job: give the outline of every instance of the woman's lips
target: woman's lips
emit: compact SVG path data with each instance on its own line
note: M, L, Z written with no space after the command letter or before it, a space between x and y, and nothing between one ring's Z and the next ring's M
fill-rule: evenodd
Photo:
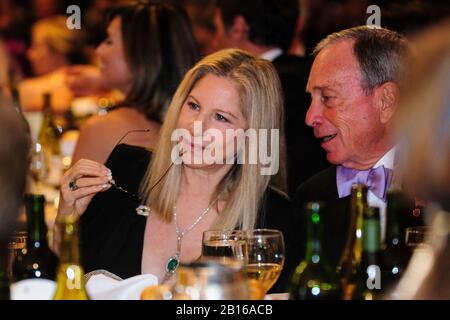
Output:
M197 150L203 151L203 150L207 147L199 144L196 144L192 142L185 140L184 139L183 143L186 148L192 150L192 151Z

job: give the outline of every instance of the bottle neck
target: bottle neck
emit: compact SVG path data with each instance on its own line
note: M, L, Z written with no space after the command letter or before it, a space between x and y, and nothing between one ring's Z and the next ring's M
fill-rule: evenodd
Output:
M351 200L351 215L353 219L352 223L353 225L353 229L351 232L350 236L353 237L353 241L351 249L351 259L354 265L359 265L362 259L363 245L364 221L364 213L368 207L367 200L367 188L364 186L355 187L352 191Z
M318 263L322 258L322 246L323 226L322 217L319 210L309 210L307 216L307 243L305 260L309 262Z
M21 105L20 101L20 97L19 92L16 86L14 86L11 88L11 92L13 104L17 112L20 114L22 113Z
M378 265L379 261L379 256L381 248L380 220L379 217L375 217L369 218L366 217L364 221L363 236L363 266Z
M27 241L28 247L40 248L41 247L47 247L48 245L46 235L47 237L47 229L45 221L45 215L44 211L45 201L44 197L40 195L27 195L26 198L26 206L28 239Z
M400 214L402 210L406 207L405 201L401 192L396 191L388 193L387 198L386 223L386 246L398 246L403 244L404 239L401 231L400 222Z
M47 93L46 92L43 96L43 117L44 122L47 122L47 125L51 123L52 123L53 119L52 113L51 102L51 95Z
M78 227L78 222L70 222L64 221L59 225L60 231L60 240L61 238L60 247L60 263L63 264L69 263L72 264L80 264L79 244Z

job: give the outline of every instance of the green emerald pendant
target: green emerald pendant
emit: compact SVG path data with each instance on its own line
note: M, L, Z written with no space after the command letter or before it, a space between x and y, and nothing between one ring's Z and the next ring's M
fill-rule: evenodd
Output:
M174 256L170 258L169 259L167 263L166 268L167 272L173 273L177 268L179 264L179 261L177 257L175 256Z

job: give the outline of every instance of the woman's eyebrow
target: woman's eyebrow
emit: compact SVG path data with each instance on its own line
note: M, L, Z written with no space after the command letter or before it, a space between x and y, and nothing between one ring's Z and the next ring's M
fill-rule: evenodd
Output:
M191 94L187 97L192 99L195 100L196 103L201 106L201 104L197 98L196 98Z
M236 119L238 118L233 114L227 111L223 110L219 108L215 108L215 111L217 111L221 113L224 113Z

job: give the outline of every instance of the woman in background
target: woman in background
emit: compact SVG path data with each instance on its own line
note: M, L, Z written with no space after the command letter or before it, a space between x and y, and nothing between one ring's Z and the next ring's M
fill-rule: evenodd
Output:
M88 59L84 51L84 34L82 30L72 30L68 29L66 24L67 16L54 16L39 20L32 26L32 42L30 47L27 52L27 56L31 65L34 77L25 79L19 83L19 89L21 105L24 111L41 111L43 104L43 99L42 97L44 93L51 93L53 110L58 113L63 113L68 110L73 97L71 90L66 85L66 75L65 68L71 65L76 64L87 63Z
M73 157L73 163L82 158L104 163L117 142L125 135L124 143L153 149L158 141L159 129L169 102L184 74L198 59L196 46L188 18L182 8L167 1L154 2L140 1L138 3L114 8L109 15L108 36L96 50L101 69L96 73L91 70L81 71L78 79L71 79L71 88L99 87L119 89L126 97L105 116L93 116L81 129L79 139ZM136 132L126 135L130 131L148 129L149 133ZM76 78L76 69L71 76Z

